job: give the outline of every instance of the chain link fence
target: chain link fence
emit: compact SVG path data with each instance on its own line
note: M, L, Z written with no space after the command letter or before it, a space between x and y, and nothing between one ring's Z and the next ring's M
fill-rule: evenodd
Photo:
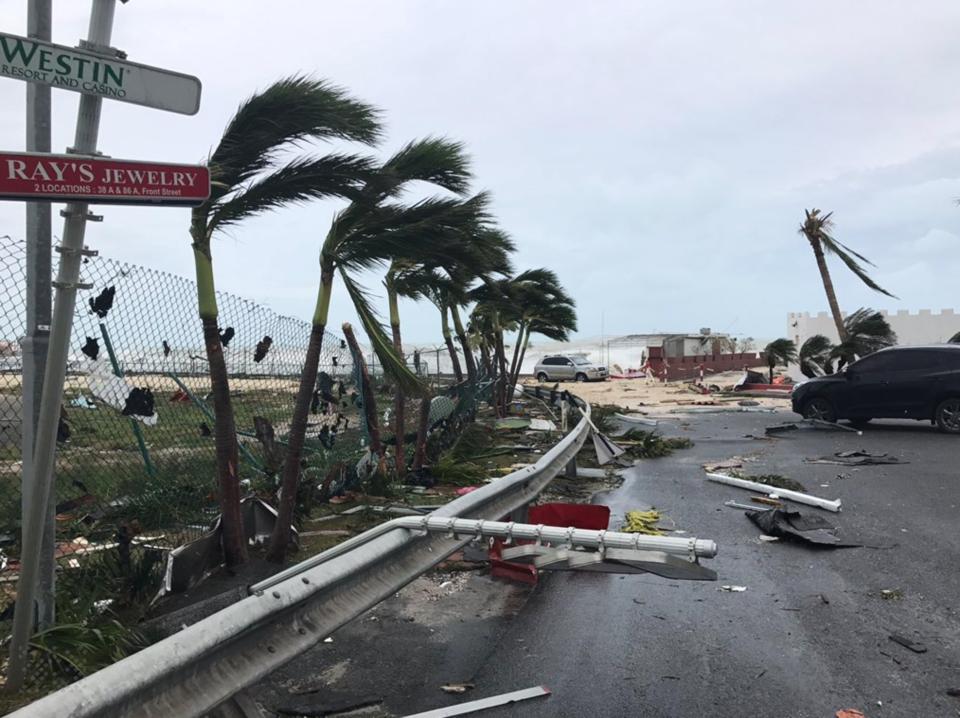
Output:
M55 481L58 632L105 612L124 620L124 610L141 610L156 591L161 578L166 551L204 534L218 513L212 402L194 281L97 256L84 260L81 279L94 286L78 293L59 431ZM257 439L254 416L269 420L281 445L291 416L310 331L309 323L280 315L251 301L223 292L218 293L221 329L240 446L240 476L247 489L273 501L277 481L269 450ZM0 250L0 635L8 635L18 573L21 511L21 340L25 333L25 242L2 238ZM319 456L327 464L331 453L357 454L364 438L355 399L353 362L345 342L329 333L324 340L307 463ZM40 665L33 678L49 685L48 672ZM55 648L36 652L56 664ZM125 541L135 550L126 555L115 548ZM341 406L331 407L323 394L332 394ZM329 434L340 429L337 447Z

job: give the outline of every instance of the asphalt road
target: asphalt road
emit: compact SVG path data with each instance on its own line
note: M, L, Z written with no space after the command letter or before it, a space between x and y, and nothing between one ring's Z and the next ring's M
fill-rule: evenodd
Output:
M486 694L544 683L554 691L550 698L488 713L492 716L727 716L832 717L839 708L858 708L868 716L954 716L960 714L960 700L946 695L946 689L960 688L960 539L958 528L960 438L942 435L918 423L877 424L859 435L833 430L798 431L774 442L745 439L776 420L766 414L696 416L686 433L696 442L695 448L642 464L620 489L601 499L617 516L630 509L657 506L682 530L720 543L719 557L707 563L719 573L719 582L680 582L645 576L553 574L543 582L511 626L509 636L474 676ZM845 537L878 547L820 551L794 544L757 542L758 529L740 511L722 506L726 499L746 500L749 492L706 482L700 464L735 455L757 459L745 466L749 473L780 473L801 481L811 493L844 500L839 516L811 508L841 527ZM892 453L910 464L858 468L805 464L802 460L852 449ZM925 644L928 652L918 655L888 640L894 632ZM746 592L732 594L718 589L725 583L746 586ZM884 588L903 592L900 601L880 598Z
M802 430L776 440L748 439L787 414L707 414L662 427L666 435L688 435L697 445L663 459L643 461L616 491L596 498L620 518L626 510L655 506L667 516L666 524L720 543L718 558L704 562L720 574L717 582L675 581L648 575L547 574L533 591L476 575L452 593L392 599L336 634L333 645L320 646L272 676L256 693L267 707L303 705L305 711L360 702L373 695L394 716L543 684L552 689L552 696L482 713L486 716L595 716L832 718L840 708L857 708L869 716L940 717L960 715L960 700L945 693L960 686L960 538L958 526L960 440L917 423L872 425L862 436L834 430ZM809 509L841 527L843 536L871 547L820 551L796 544L758 542L759 532L741 511L722 506L725 499L748 501L749 492L704 481L701 464L737 456L753 459L744 466L751 474L780 473L800 481L812 494L844 500L842 514ZM805 464L802 460L853 449L892 453L910 464L858 468ZM463 697L440 693L439 685L452 680L469 681L477 686ZM926 653L916 654L888 639L895 632L926 645ZM746 592L722 592L723 584L747 586ZM899 591L902 599L882 599L883 589ZM434 591L425 583L412 586L413 593Z

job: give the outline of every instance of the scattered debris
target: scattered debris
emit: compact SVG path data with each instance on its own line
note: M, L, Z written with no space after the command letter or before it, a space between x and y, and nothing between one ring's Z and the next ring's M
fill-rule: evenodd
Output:
M784 504L778 499L771 495L770 497L760 496L752 496L751 499L752 502L778 508L783 508Z
M209 437L212 433L210 427L204 422L200 422L198 426L200 433L201 437Z
M730 499L729 501L724 502L724 506L749 511L757 512L766 510L759 507L753 506L747 504L739 503Z
M861 436L863 435L863 431L834 422L830 422L817 419L804 419L798 422L782 424L766 427L765 432L768 435L775 435L797 430L801 428L826 428L840 430L854 433Z
M155 412L154 405L154 396L149 388L134 387L130 391L126 399L125 404L121 412L125 416L134 416L149 417L154 416Z
M910 462L900 460L898 457L883 453L874 454L861 450L857 451L847 451L835 453L833 457L821 457L813 459L805 459L805 463L820 464L826 464L848 466L883 465L902 464L906 464Z
M70 406L73 407L87 409L97 409L96 405L84 395L81 394L70 401Z
M230 341L232 340L235 334L235 331L233 327L228 326L223 330L219 332L221 344L225 347L229 346Z
M693 447L693 442L685 437L663 437L655 431L648 431L637 429L633 429L618 438L618 442L625 447L625 452L636 458L660 458L672 454L675 450Z
M406 718L449 718L507 705L534 698L549 696L552 692L545 686L537 686L531 688L523 689L500 695L485 698L427 711L406 716Z
M945 691L946 695L951 697L960 698L960 688L952 688Z
M779 538L780 537L762 534L757 537L759 542L776 542L780 540ZM304 533L300 535L305 535Z
M100 349L98 340L92 337L86 336L86 340L84 346L81 348L81 352L92 360L96 360L99 354Z
M854 547L859 547L859 544L845 542L836 535L836 528L824 519L818 515L807 516L795 511L776 509L772 509L767 511L746 513L747 517L766 535L791 540L798 540L813 544L835 548Z
M920 654L927 652L927 647L923 644L912 640L899 634L891 634L887 637L892 641L914 652Z
M526 418L516 417L508 417L506 418L498 419L495 424L495 428L498 430L513 430L531 428L531 420Z
M455 694L462 694L475 688L475 684L467 682L463 682L459 683L448 683L441 686L441 690L446 693Z
M841 500L829 500L803 493L772 487L720 473L706 473L708 480L769 495L775 495L782 499L786 499L836 512L841 511Z
M720 591L729 592L744 592L748 589L746 586L734 585L724 585L720 587Z
M552 421L547 419L531 418L529 421L529 429L536 431L557 431L557 425Z
M805 492L806 490L803 484L791 478L778 474L747 475L737 471L731 471L730 475L749 481L765 485L797 492Z
M266 356L273 342L272 338L268 335L265 335L256 345L253 358L255 363L260 363Z
M172 351L170 346L167 340L162 340L162 344L163 352L165 358L169 356Z
M846 709L838 710L835 715L835 718L866 718L866 716L860 711L856 709Z
M880 591L880 597L885 600L902 600L903 594L901 590L897 589L884 589Z
M734 457L720 462L709 464L704 464L703 467L706 472L715 472L720 469L737 469L743 467L743 460L738 457Z
M114 285L106 288L95 298L89 300L89 305L92 313L96 314L101 319L105 318L112 307L116 290Z
M656 526L662 515L656 510L641 511L639 510L628 511L625 515L625 521L620 531L626 533L638 533L656 536L661 536L665 534Z

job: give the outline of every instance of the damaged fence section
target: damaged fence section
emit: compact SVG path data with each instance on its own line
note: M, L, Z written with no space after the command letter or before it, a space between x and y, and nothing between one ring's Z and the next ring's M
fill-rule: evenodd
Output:
M119 613L153 595L162 582L166 552L204 534L218 514L210 385L194 281L98 256L83 259L82 279L93 286L78 293L58 435L55 489L58 623L80 623L108 608ZM267 420L281 440L291 416L310 330L309 323L277 314L260 305L226 293L218 293L221 330L240 445L239 475L248 491L268 495L276 489L270 455L257 436L257 420ZM3 238L0 245L0 635L7 633L19 567L21 515L21 339L25 333L25 243ZM356 451L363 433L352 398L353 361L341 339L326 335L319 366L334 396L319 398L312 424L337 417L341 443ZM30 674L37 683L56 685L51 672L39 664ZM329 407L331 397L345 406ZM120 544L124 551L102 549Z

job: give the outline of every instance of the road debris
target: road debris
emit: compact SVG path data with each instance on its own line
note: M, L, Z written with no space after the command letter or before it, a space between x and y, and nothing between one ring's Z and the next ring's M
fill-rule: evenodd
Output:
M927 647L923 644L912 640L899 634L891 634L887 637L892 641L916 653L921 654L927 652Z
M900 460L898 457L883 453L875 454L860 450L858 451L851 451L837 452L831 457L807 458L804 463L849 466L883 465L906 464L910 462Z
M404 718L449 718L507 705L535 698L549 696L552 692L545 686L536 686L503 694L418 713L409 715Z
M837 711L834 718L866 718L865 714L859 710L850 708L851 709L842 709Z
M756 503L783 509L784 505L774 494L770 496L752 496L750 501Z
M623 414L614 412L613 416L617 419L625 423L645 425L650 426L656 426L659 424L658 420L648 418L645 416L637 414Z
M474 683L466 682L461 682L457 683L448 683L441 686L441 690L446 693L453 694L462 694L476 687Z
M903 594L901 590L897 589L884 589L880 591L880 597L885 600L902 600Z
M741 503L731 500L724 502L724 506L738 509L746 511L750 511L757 512L766 510L759 507Z
M705 464L703 466L704 470L708 472L715 472L721 469L738 469L743 467L743 460L738 457L733 457L733 458L718 462Z
M766 427L765 432L768 435L776 435L798 430L802 428L807 429L826 428L851 432L860 436L864 435L862 431L834 422L830 422L817 419L804 419L799 421Z
M719 473L713 473L707 472L706 477L711 481L728 485L769 495L775 495L780 498L817 507L834 512L839 512L841 508L841 500L829 500L807 494L789 490L772 487Z
M804 515L797 511L774 509L762 512L752 512L745 514L764 534L790 540L797 540L821 546L836 548L859 547L860 544L846 542L836 535L836 528L820 516L815 515L809 516Z
M625 521L620 531L627 533L638 533L656 536L661 536L665 533L659 529L656 524L660 521L661 515L658 511L654 510L642 511L636 510L626 512L625 517Z
M743 592L747 591L747 587L738 585L722 585L719 590L726 592Z

